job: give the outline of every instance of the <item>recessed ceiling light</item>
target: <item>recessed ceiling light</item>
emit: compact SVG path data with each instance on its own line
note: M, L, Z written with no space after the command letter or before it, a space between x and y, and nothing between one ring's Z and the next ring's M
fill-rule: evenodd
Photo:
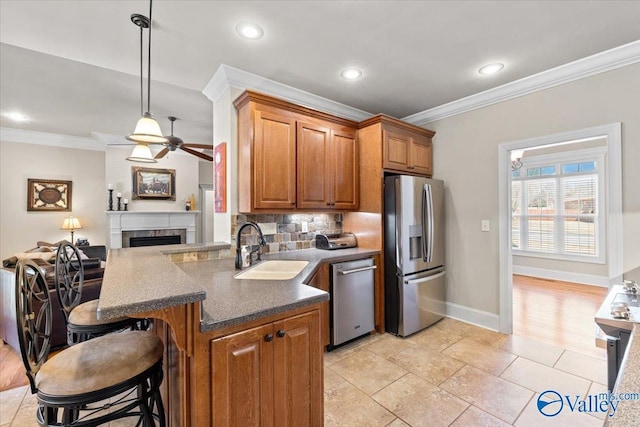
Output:
M248 22L240 22L236 27L236 31L241 37L254 40L259 39L263 37L264 33L263 29L258 25L254 23Z
M504 64L500 63L492 63L494 64L489 64L484 66L480 68L478 72L481 74L485 75L489 75L494 74L500 71L504 68Z
M363 74L361 70L354 68L349 68L344 70L340 73L340 74L342 78L349 80L355 80L361 77L362 75Z
M29 117L19 112L9 112L7 113L3 113L4 116L14 121L19 122L25 122L29 121Z

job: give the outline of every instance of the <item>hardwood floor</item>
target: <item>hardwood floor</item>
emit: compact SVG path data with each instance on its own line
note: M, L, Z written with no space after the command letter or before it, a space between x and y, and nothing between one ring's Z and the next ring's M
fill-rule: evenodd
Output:
M606 358L606 354L604 349L596 347L595 339L598 329L594 321L595 314L608 292L607 288L514 275L513 280L513 307L514 335L527 337L600 358Z
M20 355L10 346L0 339L0 365L1 369L0 374L0 391L2 391L28 384L23 363Z

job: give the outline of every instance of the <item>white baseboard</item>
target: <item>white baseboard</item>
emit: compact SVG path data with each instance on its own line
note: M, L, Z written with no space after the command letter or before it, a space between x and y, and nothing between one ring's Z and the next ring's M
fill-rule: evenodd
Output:
M577 273L524 266L513 265L513 274L535 277L552 280L556 280L602 287L609 287L610 282L608 277L587 274Z
M499 316L496 314L483 311L449 302L446 302L446 313L447 317L453 318L464 322L469 323L488 329L499 331Z

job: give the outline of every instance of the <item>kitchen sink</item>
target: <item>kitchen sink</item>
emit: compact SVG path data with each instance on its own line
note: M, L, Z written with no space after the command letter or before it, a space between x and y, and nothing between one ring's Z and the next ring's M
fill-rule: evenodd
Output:
M308 265L309 261L285 260L267 260L269 261L264 261L234 276L235 279L250 280L286 280L294 278L296 276Z

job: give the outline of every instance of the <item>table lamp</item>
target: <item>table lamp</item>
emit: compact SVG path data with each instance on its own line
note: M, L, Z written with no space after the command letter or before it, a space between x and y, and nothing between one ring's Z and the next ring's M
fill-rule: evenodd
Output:
M74 230L77 229L81 229L82 227L78 219L72 216L67 217L69 218L65 218L63 223L61 227L62 230L70 230L71 234L71 243L73 244L74 239L73 234L74 236Z

